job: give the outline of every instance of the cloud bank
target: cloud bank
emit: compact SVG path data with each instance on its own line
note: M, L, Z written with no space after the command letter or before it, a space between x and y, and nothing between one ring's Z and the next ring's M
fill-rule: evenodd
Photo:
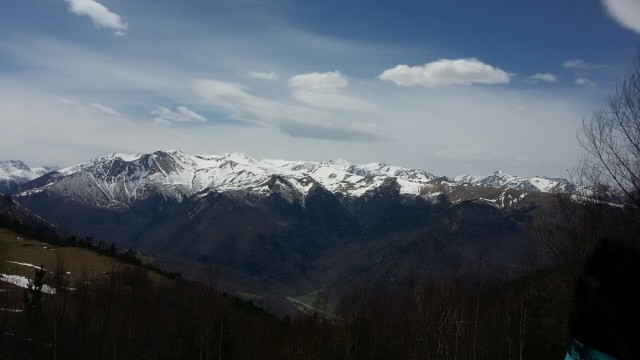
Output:
M467 58L465 59L442 59L419 66L398 65L392 69L388 69L379 75L379 79L392 82L399 86L407 87L416 86L421 86L434 88L446 85L496 84L504 84L509 83L510 77L508 73L500 69L484 63L476 58Z
M97 28L105 27L114 30L115 35L119 36L123 36L128 27L128 24L124 23L119 15L113 12L109 11L109 9L100 3L94 0L66 0L69 4L69 11L77 15L90 17Z

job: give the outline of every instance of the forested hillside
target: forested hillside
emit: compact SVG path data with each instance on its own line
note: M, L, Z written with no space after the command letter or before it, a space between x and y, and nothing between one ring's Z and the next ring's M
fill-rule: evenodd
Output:
M293 318L278 318L248 302L216 291L217 274L213 271L202 282L194 283L158 274L130 261L111 258L91 250L56 246L29 239L11 231L2 230L0 256L5 277L15 268L32 273L28 289L17 287L5 281L0 282L0 315L2 358L79 359L83 358L224 359L303 359L324 358L347 359L430 358L495 358L559 356L566 343L566 297L560 295L542 272L531 273L515 281L491 284L483 281L482 268L478 269L478 283L466 286L455 276L446 280L426 279L407 279L394 286L375 288L354 285L335 306L328 306L320 293L312 304L318 310ZM19 264L46 264L43 271ZM84 258L79 258L75 252L83 252ZM54 291L41 291L45 285Z

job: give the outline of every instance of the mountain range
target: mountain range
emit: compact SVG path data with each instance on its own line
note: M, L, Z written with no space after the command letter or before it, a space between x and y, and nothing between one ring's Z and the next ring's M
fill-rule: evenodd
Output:
M47 168L36 168L32 170L21 161L10 161L0 162L0 183L12 184L15 192L16 186L46 175L30 185L27 195L44 190L60 192L63 187L77 192L68 195L104 207L116 207L125 206L156 193L179 201L200 192L213 191L222 192L243 190L266 194L271 191L268 186L270 179L279 178L290 187L291 195L304 197L314 185L321 186L333 193L349 197L359 197L383 184L385 179L393 177L398 181L400 194L431 196L439 195L443 187L447 190L460 186L485 187L549 193L570 191L573 187L568 181L540 176L526 178L509 175L499 171L487 176L458 176L452 179L431 174L424 171L392 166L382 163L355 164L343 159L319 162L275 160L256 160L239 153L193 156L174 150L165 152L159 151L150 154L136 155L116 153L63 169ZM11 186L5 186L4 190L8 191Z
M115 154L51 172L11 188L13 201L70 232L156 255L152 261L174 271L198 273L197 269L215 266L220 275L218 284L227 291L247 293L266 298L276 294L280 299L323 290L339 294L354 283L380 284L397 281L414 274L436 274L454 271L471 274L481 262L488 273L507 274L520 268L532 238L529 229L537 211L551 204L556 194L572 191L572 185L565 180L542 177L522 178L498 172L485 177L461 176L451 179L426 172L378 163L356 164L342 159L322 162L274 160L256 160L239 153L193 156L175 150L139 155Z

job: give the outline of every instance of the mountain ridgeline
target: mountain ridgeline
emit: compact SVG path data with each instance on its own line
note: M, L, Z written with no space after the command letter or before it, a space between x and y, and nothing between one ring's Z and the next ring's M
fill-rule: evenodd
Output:
M468 176L449 179L424 172L379 163L355 164L342 160L320 162L269 160L258 161L241 154L194 156L177 151L159 152L142 155L115 154L49 173L21 185L12 196L15 200L39 215L74 233L161 256L229 268L255 278L282 282L295 293L329 287L341 289L354 281L370 284L392 282L414 273L433 274L464 270L482 261L490 271L502 272L516 269L524 256L530 236L527 227L538 208L550 202L555 194L570 191L572 185L562 179L513 177L499 172L485 178Z

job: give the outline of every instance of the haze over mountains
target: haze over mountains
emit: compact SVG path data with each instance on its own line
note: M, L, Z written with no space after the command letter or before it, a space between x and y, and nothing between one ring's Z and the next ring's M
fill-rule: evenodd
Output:
M331 288L338 294L352 283L383 284L417 273L445 273L457 269L461 271L482 259L488 272L515 272L524 257L530 237L528 227L538 209L543 208L559 193L571 191L574 187L565 180L542 177L522 178L497 172L488 176L460 176L452 179L417 170L377 163L355 164L343 159L321 162L274 160L256 160L239 153L194 156L174 150L140 155L114 154L48 173L12 187L12 200L74 234L156 255L167 264L182 264L173 271L184 271L185 263L196 266L215 265L222 274L221 286L230 291L239 291L240 285L251 292L289 296Z

